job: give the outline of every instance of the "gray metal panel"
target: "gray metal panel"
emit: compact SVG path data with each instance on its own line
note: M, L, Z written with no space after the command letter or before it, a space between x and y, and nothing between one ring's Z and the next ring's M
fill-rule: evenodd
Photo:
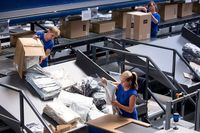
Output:
M134 133L132 132L137 133L153 133L157 131L157 130L150 127L146 128L147 127L140 126L136 124L131 123L129 124L128 124L124 126L117 129L118 130L125 133Z
M10 74L16 73L16 70L13 63L13 60L7 59L3 59L1 60L0 61L0 74L7 75L12 75Z

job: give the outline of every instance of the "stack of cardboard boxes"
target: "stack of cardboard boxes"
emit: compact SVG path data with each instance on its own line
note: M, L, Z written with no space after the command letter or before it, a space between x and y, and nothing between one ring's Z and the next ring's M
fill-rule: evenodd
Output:
M39 39L27 38L18 38L16 47L15 51L15 55L14 60L16 68L21 78L23 78L24 72L27 69L32 66L36 64L39 64L39 57L45 55L44 48L42 43Z
M146 13L135 11L137 12L131 12L127 13L127 23L126 34L126 38L138 40L142 40L150 38L151 24L151 15L150 13Z
M113 21L98 21L96 22L92 22L91 25L92 25L91 28L91 32L98 33L96 34L103 33L113 31L115 30L115 22Z
M90 24L89 21L83 21L82 22L81 17L71 17L70 19L69 17L67 21L64 19L61 20L61 25L60 29L61 33L61 36L72 39L74 38L83 37L89 35L89 28Z

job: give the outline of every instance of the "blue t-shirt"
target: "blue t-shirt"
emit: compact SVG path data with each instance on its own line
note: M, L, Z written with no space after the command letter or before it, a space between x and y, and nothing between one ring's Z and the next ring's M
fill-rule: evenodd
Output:
M129 100L132 95L136 96L136 97L138 96L137 92L138 91L134 89L130 89L126 91L125 92L123 87L120 83L118 86L118 88L116 92L117 101L121 104L125 106L129 106ZM122 113L121 115L120 113L121 116L135 119L137 120L138 119L138 115L135 105L134 107L134 111L131 113L125 112L124 110L120 109Z
M160 15L156 12L152 14L158 21L158 22L156 25L152 20L151 23L151 37L153 38L157 37L158 28L158 24L160 21Z
M40 39L43 43L44 45L44 46L45 53L47 49L53 50L52 49L54 45L54 42L52 40L46 41L45 42L44 35L46 33L42 32L36 32L36 34ZM47 58L45 59L44 59L40 65L41 67L45 67L48 66L48 58Z

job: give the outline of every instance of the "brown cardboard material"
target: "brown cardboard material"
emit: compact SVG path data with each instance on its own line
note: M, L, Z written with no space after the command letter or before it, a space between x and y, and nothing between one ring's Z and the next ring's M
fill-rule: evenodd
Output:
M122 29L126 28L127 21L126 23L127 19L127 13L134 10L130 9L122 9L120 10L113 10L112 13L112 20L116 22L115 23L116 28L122 28Z
M85 36L89 35L89 28L90 24L89 21L73 20L69 20L71 21L61 21L62 24L60 28L61 32L61 36L68 38L76 38Z
M127 13L127 23L126 34L126 38L138 40L142 40L150 38L151 26L151 15L150 13L146 13L135 11L137 12L131 12Z
M196 3L193 3L193 12L200 13L200 4L198 2L194 2Z
M120 131L115 130L120 127L121 127L130 123L138 124L138 125L146 127L150 127L150 124L142 122L143 121L140 121L129 118L122 117L117 115L113 115L109 114L110 115L106 115L93 120L88 121L87 124L101 129L112 132L118 133Z
M75 128L77 124L77 122L73 122L75 123L68 124L58 125L55 127L53 125L49 125L49 127L52 131L54 133L63 133L70 130L71 129ZM44 129L44 133L48 133L48 131L45 127Z
M92 24L92 28L91 31L95 33L99 33L97 34L102 33L113 31L115 30L115 22L113 21L101 21L97 22L93 22Z
M178 6L178 17L183 17L192 15L192 13L193 3L179 3Z
M31 37L36 33L32 31L23 31L25 32L15 33L11 33L10 36L10 42L11 46L15 47L17 42L17 39L23 37L23 38L27 38Z
M161 17L161 20L165 21L177 18L178 12L178 4L160 4L159 7L159 13Z
M15 51L14 62L16 66L16 68L21 78L23 78L23 75L27 65L32 63L30 62L34 61L34 63L36 58L37 60L36 61L39 63L39 57L41 56L45 56L44 48L42 43L38 38L37 40L32 38L18 38L18 39Z

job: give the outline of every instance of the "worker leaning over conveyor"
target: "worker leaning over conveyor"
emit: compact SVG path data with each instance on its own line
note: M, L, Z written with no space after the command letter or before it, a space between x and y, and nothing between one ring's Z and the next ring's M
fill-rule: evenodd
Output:
M135 106L136 104L136 100L138 95L137 92L138 85L137 80L137 74L135 72L125 71L120 75L120 83L116 82L112 82L115 86L116 84L116 91L115 96L116 94L116 100L114 101L112 101L112 105L120 109L120 111L119 115L120 115L124 117L132 118L137 120L138 118L138 114ZM103 84L107 84L107 80L104 78L102 78L102 82Z
M138 6L140 7L135 7L135 10L146 12L150 12L151 14L151 38L156 38L157 36L158 29L158 25L160 21L160 17L159 13L156 12L157 8L157 6L155 2L154 1L150 1L148 5L146 6L148 7Z
M39 31L37 32L36 33L33 37L34 38L40 38L40 39L43 43L45 52L45 56L40 57L40 66L43 67L47 67L48 65L48 56L49 56L52 49L54 45L54 38L59 36L60 35L60 31L57 27L53 26L49 28L46 33L44 32Z

